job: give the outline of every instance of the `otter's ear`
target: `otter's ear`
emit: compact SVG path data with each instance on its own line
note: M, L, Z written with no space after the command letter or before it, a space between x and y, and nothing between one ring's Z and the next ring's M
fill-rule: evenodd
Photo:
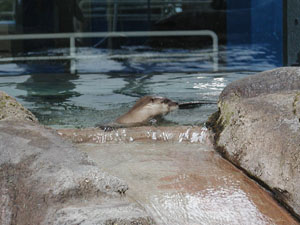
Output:
M170 102L169 101L168 99L164 99L162 102L166 104Z

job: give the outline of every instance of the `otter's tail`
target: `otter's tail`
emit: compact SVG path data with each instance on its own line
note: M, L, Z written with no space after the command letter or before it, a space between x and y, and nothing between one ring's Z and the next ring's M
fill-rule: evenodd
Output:
M187 109L192 108L199 107L206 104L217 104L217 102L209 101L190 101L192 102L187 102L179 103L178 105L179 109Z

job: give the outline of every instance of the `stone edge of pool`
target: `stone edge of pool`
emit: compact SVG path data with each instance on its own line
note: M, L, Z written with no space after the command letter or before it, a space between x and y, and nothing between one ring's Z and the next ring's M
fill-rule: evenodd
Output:
M118 129L113 131L106 132L98 128L70 129L58 129L57 131L59 135L66 139L70 140L74 143L92 143L96 144L115 143L138 142L159 142L182 143L201 143L212 147L212 136L210 132L206 127L194 126L179 126L163 127L143 126L141 127L135 127Z

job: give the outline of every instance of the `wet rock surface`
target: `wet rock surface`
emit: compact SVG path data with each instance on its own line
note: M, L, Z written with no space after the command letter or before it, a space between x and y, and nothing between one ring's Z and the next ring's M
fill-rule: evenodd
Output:
M300 195L299 191L300 183L300 68L295 67L291 68L281 68L260 73L256 75L234 82L226 87L220 96L219 107L219 112L210 118L210 124L216 133L215 139L218 150L233 163L247 171L249 174L269 187L275 195L275 197L296 215L300 216Z
M222 224L226 225L253 224L299 224L294 218L272 198L272 195L219 155L214 149L210 141L210 134L206 129L199 127L137 127L105 132L95 128L83 129L68 129L58 130L59 135L73 141L79 149L88 154L96 163L99 167L104 168L111 174L126 180L130 188L126 193L128 197L138 202L154 220L158 224L170 224L174 225L191 224ZM193 136L202 137L193 142ZM185 139L181 139L184 133ZM194 133L203 135L192 135Z
M106 132L98 128L72 129L61 129L57 130L58 134L64 138L70 140L74 143L93 143L98 144L109 143L113 143L142 142L154 142L152 141L161 142L190 143L204 143L208 145L212 145L210 132L208 132L207 128L198 126L193 127L191 126L165 127L144 126L140 127L136 127L117 129L110 132Z
M126 180L130 188L126 193L128 197L134 199L142 205L151 216L157 224L178 225L188 224L219 225L250 225L255 224L262 225L271 224L284 225L288 224L293 225L299 224L272 198L271 195L229 162L223 159L213 148L200 143L153 142L110 143L98 144L84 143L78 144L78 148L87 153L100 167L104 167L111 174Z
M129 187L124 181L105 172L95 165L85 154L81 153L68 142L63 140L55 131L46 128L36 123L24 121L14 121L6 120L0 122L0 220L2 225L15 224L113 224L115 220L119 224L132 224L136 222L140 224L153 224L152 220L139 205L127 198L125 194Z

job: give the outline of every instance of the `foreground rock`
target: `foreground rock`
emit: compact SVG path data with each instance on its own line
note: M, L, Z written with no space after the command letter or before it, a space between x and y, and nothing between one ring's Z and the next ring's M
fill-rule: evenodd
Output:
M0 221L2 225L19 224L17 225L28 224L154 224L153 220L137 204L130 201L126 198L125 193L128 189L127 183L100 170L85 154L81 153L68 142L64 141L54 130L47 129L35 122L28 122L28 120L36 121L35 117L18 103L8 96L1 93L2 98L1 104L6 106L0 109L0 114L3 118L0 122Z
M297 215L300 216L300 194L299 190L300 184L300 68L281 68L274 70L260 73L256 75L234 82L226 87L220 96L219 107L219 112L210 118L210 124L216 133L215 139L217 148L231 161L238 166L244 169L252 176L266 184L275 194L276 198L282 202L288 208Z
M36 117L28 110L19 103L16 100L5 93L1 91L0 92L0 120L21 120L37 122L38 121Z

